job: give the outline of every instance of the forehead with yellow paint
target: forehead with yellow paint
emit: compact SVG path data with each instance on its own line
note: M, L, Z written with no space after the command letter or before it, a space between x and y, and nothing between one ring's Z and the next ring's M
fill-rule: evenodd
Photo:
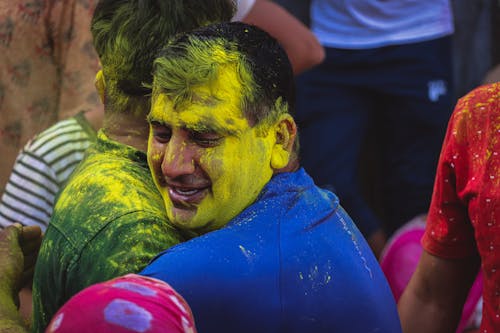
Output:
M213 75L208 75L196 84L189 87L189 92L173 83L170 87L165 80L162 88L155 91L152 108L148 119L152 123L148 154L150 166L157 186L164 200L167 213L171 222L185 229L198 230L202 232L221 227L254 201L273 173L270 162L275 140L273 135L261 136L260 126L252 126L242 110L243 101L247 82L242 74L242 64L236 61L223 61L213 68ZM215 55L220 58L225 56L225 51Z
M148 119L155 122L168 125L174 127L185 128L201 132L215 132L228 135L235 135L240 134L242 130L249 127L249 123L242 111L242 83L235 64L225 64L217 69L218 78L192 88L189 101L184 101L176 104L175 99L168 96L168 94L159 94L154 98L151 112Z

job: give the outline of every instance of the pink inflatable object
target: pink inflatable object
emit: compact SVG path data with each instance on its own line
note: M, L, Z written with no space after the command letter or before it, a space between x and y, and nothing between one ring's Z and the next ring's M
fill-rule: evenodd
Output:
M406 287L417 265L423 249L420 242L425 230L425 221L422 217L409 222L394 234L386 246L381 256L380 262L382 269L386 276L396 301L398 301L403 291ZM480 272L474 282L463 309L462 316L456 333L461 333L466 327L481 297L482 289L482 277Z

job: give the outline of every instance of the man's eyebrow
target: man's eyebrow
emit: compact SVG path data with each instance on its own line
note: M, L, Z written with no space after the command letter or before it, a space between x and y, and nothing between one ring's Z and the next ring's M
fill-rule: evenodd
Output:
M164 125L166 124L163 121L156 118L150 113L146 117L147 122L151 124Z
M211 123L199 123L195 125L188 124L182 123L181 126L182 127L192 132L205 133L217 133L225 135L232 136L236 135L240 133L240 131L234 128L231 128L219 125L214 122L209 122Z
M175 125L180 127L191 132L206 133L217 133L229 136L234 136L240 134L241 130L235 127L233 122L226 120L226 126L219 124L208 116L205 120L194 124L187 123L182 121ZM173 124L166 123L164 120L156 118L152 114L148 114L146 118L151 125L171 127Z

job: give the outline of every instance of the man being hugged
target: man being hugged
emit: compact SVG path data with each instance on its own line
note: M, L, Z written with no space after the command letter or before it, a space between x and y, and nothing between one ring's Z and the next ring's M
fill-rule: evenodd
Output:
M294 108L294 82L291 67L285 52L273 38L258 28L240 23L223 23L197 30L180 36L169 44L155 61L152 104L152 110L148 117L151 127L148 151L148 161L156 184L163 198L169 220L178 227L200 236L167 250L158 256L141 274L167 281L185 298L192 308L199 332L401 332L393 297L383 274L368 245L333 193L318 188L298 163L297 127L292 116Z

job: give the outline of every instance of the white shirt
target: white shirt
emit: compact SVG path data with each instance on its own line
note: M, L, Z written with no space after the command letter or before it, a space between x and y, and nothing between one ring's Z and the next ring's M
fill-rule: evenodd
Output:
M256 0L238 0L237 3L237 11L235 15L233 16L232 21L241 21L249 12L255 3Z
M322 45L329 47L356 49L370 48L398 44L403 44L430 40L449 35L453 33L453 20L451 6L449 0L312 0L311 7L311 29L315 34Z

